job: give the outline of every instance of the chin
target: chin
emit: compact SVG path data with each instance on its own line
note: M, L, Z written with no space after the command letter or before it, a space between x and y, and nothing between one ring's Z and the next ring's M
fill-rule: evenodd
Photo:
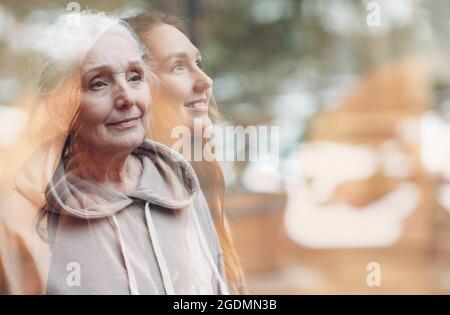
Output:
M145 139L145 135L139 135L128 135L123 137L119 137L115 139L112 140L108 146L110 148L114 150L115 151L132 151L138 147L143 143Z

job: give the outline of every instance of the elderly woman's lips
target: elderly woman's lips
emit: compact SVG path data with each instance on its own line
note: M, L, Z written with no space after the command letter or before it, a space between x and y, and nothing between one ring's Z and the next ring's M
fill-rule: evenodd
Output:
M129 128L135 126L138 122L140 117L135 117L137 118L132 118L124 120L118 122L112 123L107 124L107 126L122 128Z

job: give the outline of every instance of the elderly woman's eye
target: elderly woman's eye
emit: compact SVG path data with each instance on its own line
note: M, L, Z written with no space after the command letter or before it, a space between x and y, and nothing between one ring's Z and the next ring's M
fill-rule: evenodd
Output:
M139 73L135 71L135 73L134 71L129 79L129 81L138 82L138 81L142 81L142 75Z
M108 84L104 83L106 82L100 81L95 81L93 82L88 86L92 89L96 90L100 89Z

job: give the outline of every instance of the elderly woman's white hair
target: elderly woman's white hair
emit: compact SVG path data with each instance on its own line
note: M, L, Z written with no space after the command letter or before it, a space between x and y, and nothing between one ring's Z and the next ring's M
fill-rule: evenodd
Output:
M67 136L76 117L80 100L81 84L80 69L82 61L91 48L99 38L113 27L117 27L117 30L127 32L135 41L141 54L142 60L147 64L148 56L146 48L142 45L134 32L126 22L112 16L107 16L102 12L84 11L80 13L71 13L60 16L42 35L34 46L38 54L37 67L34 71L34 85L37 89L34 109L30 131L32 135L32 139L37 137L39 143L60 135Z

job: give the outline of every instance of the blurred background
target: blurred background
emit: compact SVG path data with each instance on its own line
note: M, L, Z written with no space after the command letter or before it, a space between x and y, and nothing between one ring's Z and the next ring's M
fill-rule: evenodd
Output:
M191 24L191 37L202 52L207 70L214 80L214 93L226 123L234 125L274 125L280 127L278 168L259 161L223 163L227 186L226 203L235 240L251 294L450 294L450 26L447 14L450 10L450 2L443 0L229 0L146 0L78 1L75 6L68 1L37 0L30 3L0 0L0 197L13 188L13 176L31 152L26 131L33 103L28 82L32 43L39 40L36 34L69 8L96 9L121 16L157 9L183 17Z

